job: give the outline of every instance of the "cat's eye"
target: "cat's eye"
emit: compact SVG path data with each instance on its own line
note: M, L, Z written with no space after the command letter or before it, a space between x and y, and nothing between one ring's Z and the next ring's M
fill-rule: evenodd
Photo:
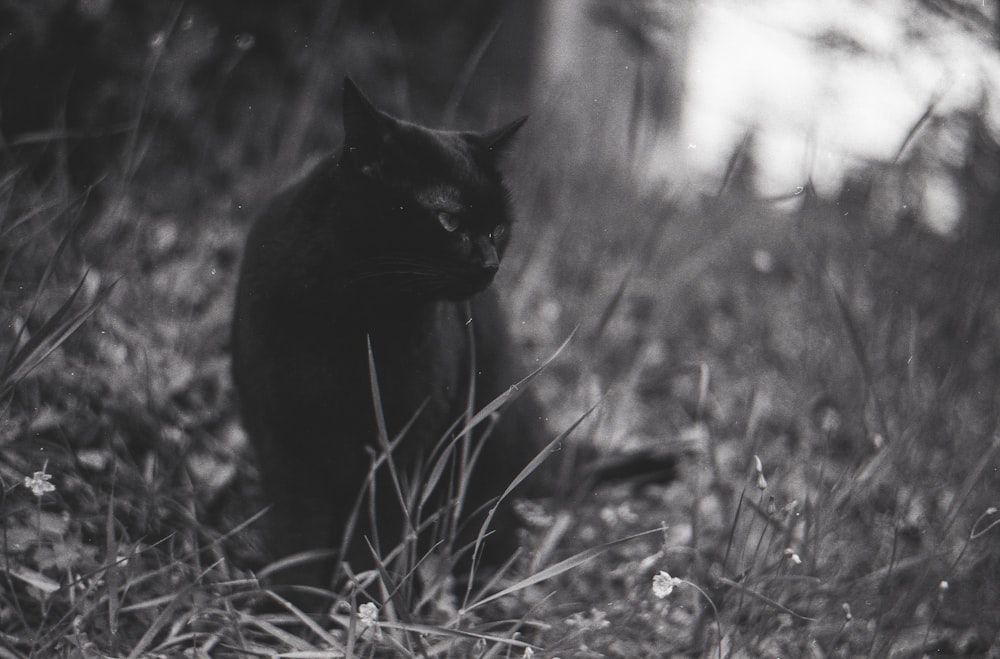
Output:
M491 240L498 241L502 239L506 232L506 227L503 225L498 225L491 231L490 236Z
M446 211L437 211L437 218L442 227L448 232L454 232L459 226L458 218L453 214Z

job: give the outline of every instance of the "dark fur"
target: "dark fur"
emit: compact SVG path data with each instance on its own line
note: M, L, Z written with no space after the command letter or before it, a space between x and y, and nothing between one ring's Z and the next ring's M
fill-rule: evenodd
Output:
M344 110L345 144L272 204L258 219L249 234L240 278L233 329L233 369L243 420L260 462L265 497L273 505L266 522L267 547L273 559L309 549L337 547L378 447L375 410L369 382L368 343L370 339L389 438L394 436L424 406L393 456L398 470L407 475L466 409L471 354L476 365L475 406L480 408L526 374L509 359L514 354L496 295L488 288L510 236L511 210L496 163L521 120L486 135L437 131L396 120L373 108L349 81L345 82ZM500 416L479 459L464 506L470 512L499 494L540 448L543 425L534 402L526 395ZM358 570L373 563L363 537L378 532L383 553L398 543L402 521L392 484L383 468L384 477L377 481L376 529L365 523L365 513L345 557ZM488 556L501 557L512 549L514 519L505 509L494 524L501 531L487 541ZM322 585L332 565L313 565L285 574L282 582ZM435 213L439 203L458 204L449 218L463 224L449 233ZM461 196L442 201L426 191L449 186Z
M232 338L234 376L244 423L259 458L265 498L272 505L264 532L272 559L308 550L338 548L374 456L380 452L369 365L370 343L388 438L413 422L392 454L397 472L407 479L420 464L426 476L433 447L467 411L472 366L475 370L473 409L479 410L523 377L495 292L488 289L510 238L513 217L497 162L524 118L486 134L437 131L395 119L376 110L347 79L344 92L345 144L284 193L257 219L248 238L237 295ZM471 514L498 497L543 446L545 425L529 390L485 425L490 431L474 438L484 445L470 477L463 510ZM364 507L344 558L356 570L373 567L367 537L385 554L397 545L404 522L389 470L382 468L375 482L374 515ZM579 492L600 481L666 482L675 478L675 455L651 452L590 462L573 487ZM516 547L516 521L508 505L499 507L482 558L489 564L507 558ZM284 572L279 582L325 585L334 563L313 563ZM552 494L559 466L550 461L519 488L518 495ZM456 539L458 547L474 540L483 518L482 510ZM446 477L424 512L424 519L441 506L452 480Z

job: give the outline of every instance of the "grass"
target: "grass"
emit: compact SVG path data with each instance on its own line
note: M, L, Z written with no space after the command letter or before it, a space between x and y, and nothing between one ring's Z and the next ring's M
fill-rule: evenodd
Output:
M997 427L997 257L980 232L992 218L973 214L951 239L903 224L887 232L872 216L878 209L816 197L804 176L802 194L771 203L732 188L702 199L673 199L644 191L634 176L592 162L567 139L557 117L537 112L524 132L511 174L523 222L499 280L519 342L540 361L559 353L530 383L549 411L551 428L606 449L672 445L686 457L678 484L606 487L568 511L558 502L523 502L525 553L491 582L470 589L450 569L461 547L446 547L426 558L414 544L382 549L384 568L332 597L331 615L313 621L280 596L258 587L256 471L234 410L225 342L238 256L255 198L242 192L270 179L269 171L239 163L239 141L253 141L251 127L221 151L239 170L192 209L166 203L143 168L175 178L171 190L199 183L158 158L152 135L138 134L116 193L101 206L72 193L59 174L51 182L16 173L0 181L2 351L0 355L0 479L3 556L0 589L0 656L449 656L913 656L996 652L1000 614L997 498L1000 443ZM293 112L302 126L315 121L313 87L297 98L261 98L270 117ZM397 479L414 525L440 519ZM661 571L683 580L661 598L653 590ZM294 158L278 146L285 169Z

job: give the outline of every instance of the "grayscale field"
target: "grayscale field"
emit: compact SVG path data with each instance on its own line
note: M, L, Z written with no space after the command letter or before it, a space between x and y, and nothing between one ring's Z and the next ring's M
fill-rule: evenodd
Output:
M1000 657L1000 3L933 0L850 2L635 0L245 1L0 0L0 658L97 657ZM230 372L230 326L240 264L249 226L273 196L341 143L341 83L347 74L392 114L435 127L480 131L531 115L502 163L517 218L495 283L523 368L524 386L544 407L543 426L570 489L583 481L578 453L676 455L676 479L628 478L562 498L526 499L520 482L502 496L521 519L515 559L500 567L470 567L460 547L403 541L372 556L376 569L295 590L272 587L278 564L262 549L260 465L243 428ZM504 397L476 421L487 426L507 409ZM420 490L409 474L391 474L404 494ZM324 604L306 612L296 603L303 592ZM356 385L367 396L388 384L364 379ZM444 508L443 516L463 503L460 487ZM454 421L458 435L478 409Z

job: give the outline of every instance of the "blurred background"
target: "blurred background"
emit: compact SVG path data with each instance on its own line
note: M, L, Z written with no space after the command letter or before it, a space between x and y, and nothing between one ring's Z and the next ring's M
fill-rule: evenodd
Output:
M124 0L48 0L0 4L0 124L7 154L49 165L65 156L74 182L85 186L102 177L139 135L187 163L198 163L221 177L266 159L268 168L294 168L308 146L336 142L336 102L342 76L348 72L398 113L429 124L480 127L520 111L551 112L560 120L560 139L584 161L610 164L647 184L687 193L716 186L734 152L753 166L752 189L764 196L790 193L808 177L824 197L848 193L857 179L868 180L885 162L911 163L915 178L903 192L884 170L878 177L882 196L906 196L907 213L947 233L963 217L968 184L985 185L964 168L970 150L988 151L997 142L997 3L954 0L880 0L876 2L753 2L506 0L501 2L297 1L287 3L208 1L151 4ZM901 151L908 133L929 110L917 140Z

